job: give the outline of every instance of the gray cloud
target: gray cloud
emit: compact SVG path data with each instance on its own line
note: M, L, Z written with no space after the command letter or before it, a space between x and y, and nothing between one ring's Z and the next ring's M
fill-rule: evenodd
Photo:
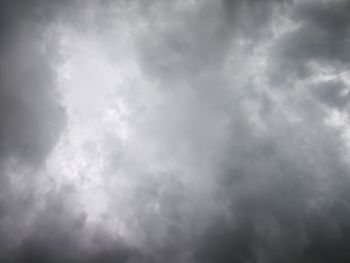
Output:
M5 20L1 24L4 28L1 32L1 96L1 134L0 138L1 152L2 159L12 155L16 158L20 158L23 162L36 163L41 162L46 156L52 146L57 139L60 130L64 121L64 111L56 101L57 92L55 90L54 78L49 59L55 54L50 54L50 46L45 42L43 46L43 39L42 25L36 19L33 20L30 13L35 8L24 3L17 2L12 5L3 4L2 8L2 19ZM17 18L17 11L19 16L23 11L23 15Z
M1 7L0 136L1 201L0 206L0 262L247 262L348 262L350 257L346 247L349 237L349 152L345 136L348 131L348 74L349 10L347 1L223 1L113 1L57 3L15 1ZM342 125L332 125L334 113L345 116ZM50 25L58 31L48 31ZM120 131L124 126L127 136Z
M347 85L343 82L338 80L339 81L335 80L331 81L327 81L313 87L315 95L320 99L320 101L328 105L328 106L343 109L341 108L346 108L349 101L349 93Z
M271 79L272 83L278 81L279 86L284 86L283 81L290 76L295 78L305 78L312 74L308 63L312 62L329 65L333 67L342 69L342 65L346 65L349 61L347 47L349 44L349 5L347 1L337 1L333 2L327 1L322 2L318 1L314 2L310 1L297 1L294 8L291 11L291 18L294 22L298 23L298 27L290 32L285 34L277 41L272 54L272 62L270 67L273 73Z

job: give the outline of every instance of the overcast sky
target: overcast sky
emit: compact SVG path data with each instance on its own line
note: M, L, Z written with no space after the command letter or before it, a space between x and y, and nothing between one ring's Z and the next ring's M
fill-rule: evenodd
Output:
M344 0L14 0L0 3L0 262L9 263L302 263L344 263L350 261L350 1Z

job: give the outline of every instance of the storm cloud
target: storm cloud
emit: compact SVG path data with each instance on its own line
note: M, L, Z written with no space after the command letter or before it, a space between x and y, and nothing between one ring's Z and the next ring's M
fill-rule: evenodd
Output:
M350 129L349 125L350 73L350 1L306 0L233 0L123 1L119 0L81 1L15 1L0 3L0 261L12 263L65 262L116 262L120 263L149 262L199 263L226 262L256 263L275 262L350 262L347 246L350 238Z

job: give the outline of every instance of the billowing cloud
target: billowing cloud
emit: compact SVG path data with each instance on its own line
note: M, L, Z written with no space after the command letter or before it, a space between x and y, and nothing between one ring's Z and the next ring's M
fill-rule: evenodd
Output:
M348 1L307 0L283 1L228 1L189 0L167 1L117 1L14 1L2 5L0 22L0 172L1 187L0 200L0 261L17 263L28 262L209 262L348 262L350 257L346 247L350 230L349 168L349 72L350 10Z

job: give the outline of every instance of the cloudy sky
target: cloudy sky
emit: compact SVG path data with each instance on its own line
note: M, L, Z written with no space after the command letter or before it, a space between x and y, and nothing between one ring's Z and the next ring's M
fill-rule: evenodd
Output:
M330 263L350 263L350 2L345 0L13 0L0 3L0 262L9 263Z

